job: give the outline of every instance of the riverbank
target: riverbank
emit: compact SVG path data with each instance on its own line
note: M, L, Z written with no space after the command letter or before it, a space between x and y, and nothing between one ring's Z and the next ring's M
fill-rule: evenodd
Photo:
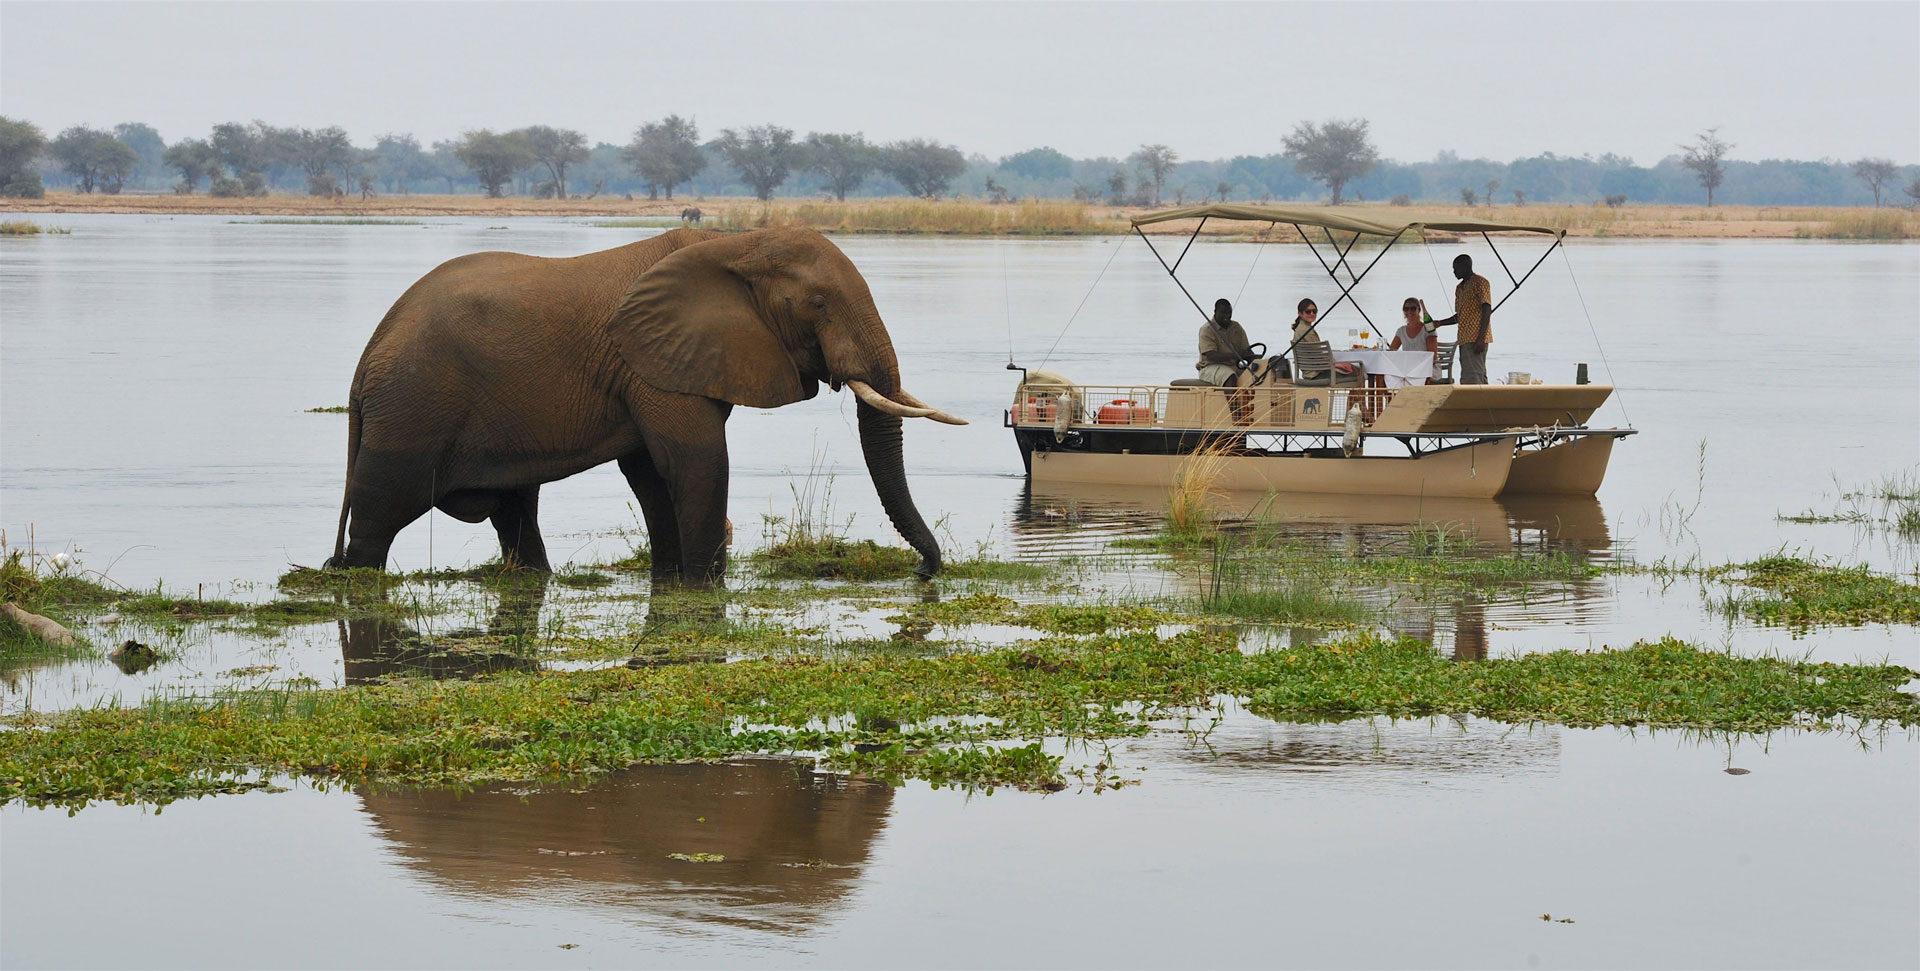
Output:
M699 208L704 226L743 230L767 225L800 226L838 234L1017 236L1113 235L1131 232L1128 217L1141 210L1052 200L991 204L966 199L933 201L895 198L835 202L810 199L775 199L771 204L741 197L652 200L607 196L561 200L424 194L337 198L279 195L245 198L216 198L208 196L49 193L44 199L6 199L0 210L25 214L98 213L165 215L214 215L327 219L438 217L633 219L636 226L679 224L684 209ZM1550 205L1476 207L1363 203L1343 206L1341 210L1385 222L1409 222L1470 216L1563 230L1573 237L1747 239L1920 239L1920 212L1893 208L1626 205L1621 207ZM1246 236L1257 224L1215 221L1204 229L1208 236ZM1150 234L1184 235L1192 232L1196 221L1174 221L1148 227ZM1289 228L1273 241L1298 240Z

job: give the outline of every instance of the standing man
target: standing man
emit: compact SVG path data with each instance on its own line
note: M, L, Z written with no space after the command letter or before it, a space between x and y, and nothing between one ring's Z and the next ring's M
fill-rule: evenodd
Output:
M1491 319L1492 309L1490 284L1486 278L1473 273L1471 257L1465 253L1455 257L1452 264L1453 273L1461 282L1457 285L1454 305L1456 312L1452 317L1432 322L1433 327L1457 325L1457 358L1461 384L1487 384L1486 356L1491 337Z
M1198 337L1199 359L1196 365L1199 378L1212 385L1223 386L1233 384L1243 362L1252 360L1254 356L1244 327L1232 319L1232 304L1222 297L1215 302L1213 317L1200 328Z

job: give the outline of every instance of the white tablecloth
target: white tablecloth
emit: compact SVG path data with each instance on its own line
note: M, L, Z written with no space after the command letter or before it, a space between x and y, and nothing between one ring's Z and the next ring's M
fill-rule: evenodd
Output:
M1402 387L1434 377L1434 352L1412 350L1332 350L1334 361L1362 364L1369 375L1381 375L1387 387Z

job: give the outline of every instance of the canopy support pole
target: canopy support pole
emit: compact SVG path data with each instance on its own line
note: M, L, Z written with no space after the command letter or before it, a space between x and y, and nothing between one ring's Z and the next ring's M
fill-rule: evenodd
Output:
M1513 289L1495 305L1494 309L1498 310L1519 288L1538 268L1551 253L1560 246L1564 239L1564 235L1556 237L1554 242L1526 274L1516 281Z
M1324 320L1327 315L1342 302L1350 298L1352 290L1358 287L1359 283L1365 278L1399 239L1399 234L1389 238L1388 242L1376 256L1369 262L1368 266L1355 277L1352 286L1342 285L1333 270L1319 253L1317 249L1297 223L1291 223L1323 266L1328 272L1331 279L1342 291L1342 295L1322 313L1320 319ZM1301 337L1295 337L1282 357L1287 357L1300 341ZM1373 326L1371 321L1359 307L1357 300L1354 300L1355 307L1368 322L1369 326ZM1356 232L1355 240L1356 244L1359 236ZM1347 249L1353 248L1351 243Z
M1491 241L1490 237L1484 230L1480 234L1500 263L1514 285L1517 289L1519 281L1514 278L1510 269L1497 249Z
M1174 272L1174 268L1167 263L1138 225L1134 225L1136 232L1142 239L1167 271L1176 284L1203 318L1203 320L1211 320L1211 316L1200 306Z
M1202 217L1199 224L1187 242L1180 255L1176 259L1170 271L1176 271L1183 261L1185 256L1203 229L1206 222L1209 217Z

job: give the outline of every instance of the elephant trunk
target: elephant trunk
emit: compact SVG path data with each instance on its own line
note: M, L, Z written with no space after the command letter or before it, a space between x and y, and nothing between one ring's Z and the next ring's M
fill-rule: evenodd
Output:
M914 572L923 579L930 579L941 567L941 553L935 538L914 504L908 489L904 468L901 417L883 412L861 400L857 406L858 424L864 457L877 493L887 514L898 532L923 559Z

